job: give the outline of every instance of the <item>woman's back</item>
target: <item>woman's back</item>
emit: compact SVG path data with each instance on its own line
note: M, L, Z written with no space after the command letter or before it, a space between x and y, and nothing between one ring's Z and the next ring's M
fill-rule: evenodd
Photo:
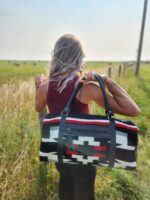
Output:
M77 81L79 77L77 76L75 76L73 80L69 82L63 91L64 92L59 93L57 90L57 88L58 82L52 82L50 81L48 86L48 90L46 98L46 102L50 113L61 113L65 107L71 95L72 94L75 87ZM89 112L89 108L88 104L83 103L76 98L75 98L72 104L70 113L81 113L88 114Z

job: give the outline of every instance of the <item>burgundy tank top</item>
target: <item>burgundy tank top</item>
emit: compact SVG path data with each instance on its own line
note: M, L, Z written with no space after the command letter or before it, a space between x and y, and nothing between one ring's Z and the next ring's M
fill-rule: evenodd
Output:
M49 82L48 90L46 98L48 108L50 113L54 113L56 114L61 113L67 104L68 101L74 89L75 84L78 78L78 76L77 76L70 82L69 83L64 90L60 93L57 90L57 85L58 83L54 81L55 82ZM78 114L82 113L83 114L88 114L89 112L89 108L88 104L85 104L81 102L77 99L75 98L72 103L70 113L74 113Z

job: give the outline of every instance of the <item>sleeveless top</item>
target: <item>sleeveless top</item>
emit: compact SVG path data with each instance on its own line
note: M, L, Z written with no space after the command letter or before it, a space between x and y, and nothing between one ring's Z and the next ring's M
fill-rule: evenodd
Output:
M60 93L57 90L57 86L58 82L54 81L53 82L49 82L47 95L46 98L47 105L50 113L55 114L53 113L57 114L61 113L67 104L68 101L74 89L76 81L77 81L78 77L77 75L72 81L68 83L65 89ZM81 102L75 97L73 101L71 106L70 113L83 114L88 114L89 112L89 108L88 104L85 104Z

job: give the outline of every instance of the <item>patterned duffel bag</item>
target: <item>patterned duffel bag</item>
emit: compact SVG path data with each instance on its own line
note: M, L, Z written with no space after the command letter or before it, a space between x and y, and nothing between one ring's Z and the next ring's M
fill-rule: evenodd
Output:
M68 102L67 106L61 114L47 114L44 118L42 124L42 133L40 151L40 161L44 161L65 163L74 164L96 165L101 165L109 167L123 168L128 170L132 170L136 169L136 154L138 141L137 134L137 127L131 121L116 119L110 107L106 94L105 88L101 78L99 75L95 75L95 79L96 78L101 88L104 99L105 105L106 115L102 116L101 115L81 114L69 114L71 104L75 96L82 85L80 84L76 87L73 93Z

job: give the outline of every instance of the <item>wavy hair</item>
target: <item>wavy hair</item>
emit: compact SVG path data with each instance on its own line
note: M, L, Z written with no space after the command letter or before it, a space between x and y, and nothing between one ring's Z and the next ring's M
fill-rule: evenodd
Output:
M52 52L52 59L50 63L50 67L49 78L50 81L57 81L58 83L57 91L61 93L66 86L75 76L77 72L82 72L84 67L84 63L83 60L84 54L82 46L78 38L75 36L71 34L66 34L64 35L58 39Z

